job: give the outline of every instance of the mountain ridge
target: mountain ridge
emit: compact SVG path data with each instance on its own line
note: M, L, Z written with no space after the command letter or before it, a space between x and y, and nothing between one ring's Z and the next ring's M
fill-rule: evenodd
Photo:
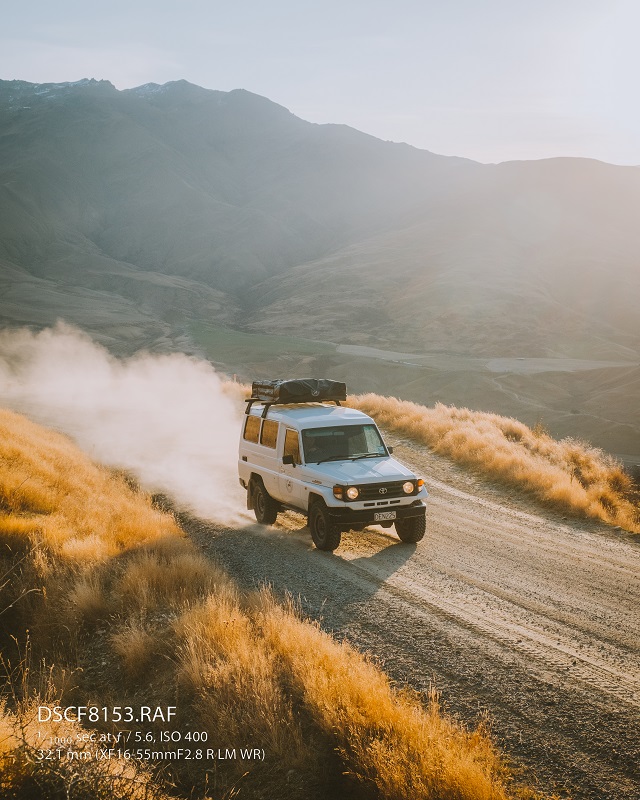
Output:
M119 90L107 81L86 79L59 85L0 80L0 324L42 327L62 318L85 329L116 353L179 349L203 352L194 326L207 325L241 336L272 337L274 342L306 340L400 352L450 354L451 359L546 358L620 362L619 394L594 366L593 392L604 382L609 403L627 409L625 367L640 362L640 331L636 321L640 298L640 229L635 222L640 202L640 170L588 159L564 158L484 164L381 140L344 125L308 123L273 101L243 89L221 92L178 81ZM304 360L293 345L263 365L251 356L207 354L231 371L277 369L284 375L312 369L345 370L347 363L360 375L353 388L393 394L397 384L412 397L450 399L481 409L494 402L496 377L489 371L468 380L467 396L459 389L465 378L399 364L402 373L373 359L367 374L345 358ZM555 373L549 379L549 397L566 396L566 407L549 411L556 433L592 423L580 410L588 395L584 374L574 388L559 387ZM534 376L519 376L517 390L502 383L500 414L518 407L530 425L541 408ZM640 419L621 410L616 425L632 421L640 443Z

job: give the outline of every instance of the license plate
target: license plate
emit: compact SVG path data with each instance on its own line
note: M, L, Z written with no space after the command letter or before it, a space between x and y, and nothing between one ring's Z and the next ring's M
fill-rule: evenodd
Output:
M392 511L388 512L374 512L374 521L378 522L379 521L387 521L396 519L396 511Z

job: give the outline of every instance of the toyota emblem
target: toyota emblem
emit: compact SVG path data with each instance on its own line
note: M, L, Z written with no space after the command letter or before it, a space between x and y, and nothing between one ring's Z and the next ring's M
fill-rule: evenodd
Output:
M380 488L379 491L380 494L385 494L387 493L387 489L384 487L382 488Z

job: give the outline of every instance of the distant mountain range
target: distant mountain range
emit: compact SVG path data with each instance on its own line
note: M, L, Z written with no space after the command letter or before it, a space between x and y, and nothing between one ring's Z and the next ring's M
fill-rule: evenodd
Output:
M0 324L47 325L62 317L87 329L116 352L193 347L193 323L207 322L220 329L295 337L402 352L521 358L561 357L620 361L633 366L640 358L640 170L579 158L484 165L377 139L343 125L312 125L267 99L243 90L215 92L181 81L120 91L107 81L85 80L67 85L0 81Z
M348 343L505 356L637 357L640 345L637 310L640 306L640 171L579 158L483 165L382 141L344 126L309 124L268 99L240 90L226 93L206 90L183 81L119 91L106 81L87 80L72 84L32 84L20 81L0 81L0 246L2 294L0 313L5 320L45 323L59 311L83 323L137 338L141 328L171 336L184 314L255 330L313 336Z
M195 314L224 323L249 321L243 311L247 295L262 281L384 231L392 231L422 216L425 203L434 200L463 161L439 158L403 145L387 144L343 126L318 126L303 121L269 100L240 90L227 93L205 90L183 81L118 92L109 82L89 80L73 84L31 84L19 81L0 82L0 255L2 266L3 300L0 312L5 320L46 323L58 313L103 331L112 316L114 338L146 338L171 332L183 314Z

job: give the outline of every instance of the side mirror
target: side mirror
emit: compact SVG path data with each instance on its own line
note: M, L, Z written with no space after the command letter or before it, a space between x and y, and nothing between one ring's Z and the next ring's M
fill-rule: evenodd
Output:
M283 456L282 461L283 465L290 465L295 466L295 462L294 457L292 454L288 454Z
M393 452L394 448L392 446L388 446L387 449L389 454L391 455Z

